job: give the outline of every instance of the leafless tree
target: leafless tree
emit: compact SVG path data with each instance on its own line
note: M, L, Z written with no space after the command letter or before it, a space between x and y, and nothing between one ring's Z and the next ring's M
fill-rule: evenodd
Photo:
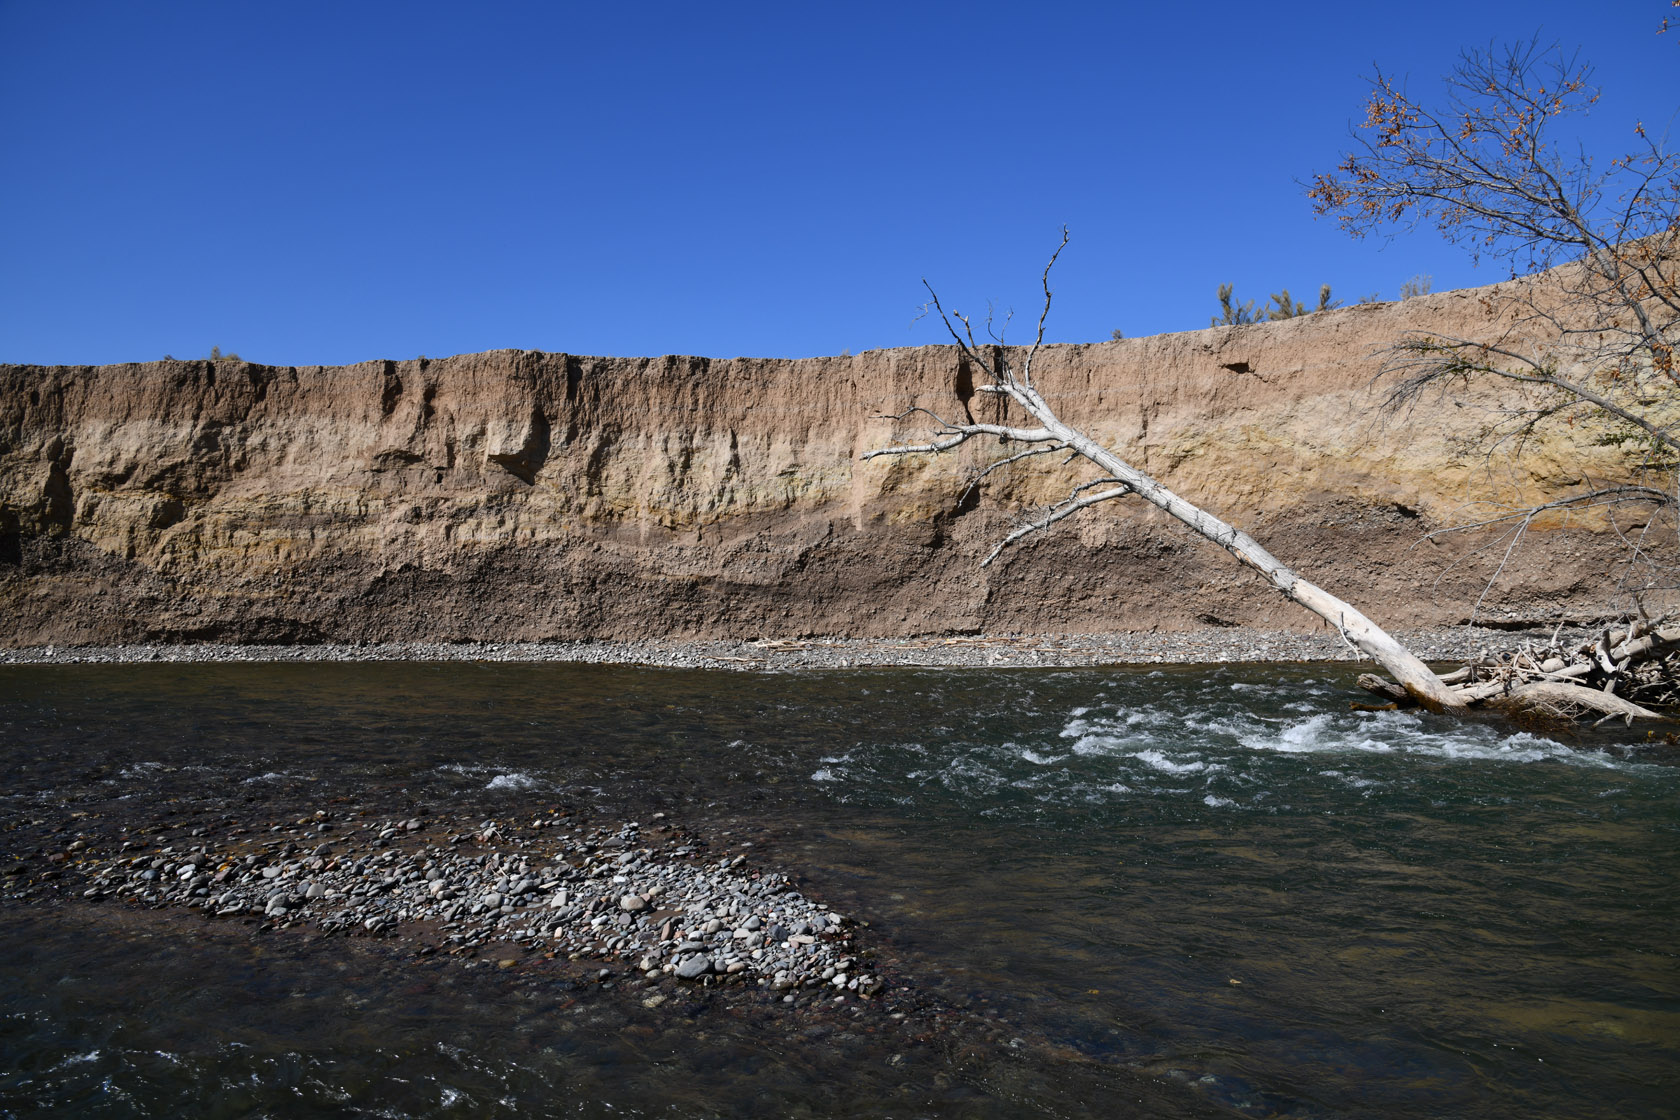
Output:
M991 474L1027 460L1053 455L1062 457L1064 467L1084 462L1066 497L1004 536L981 563L988 567L1009 546L1096 505L1133 495L1160 509L1262 576L1272 588L1337 630L1346 642L1389 672L1398 686L1373 678L1367 688L1436 710L1461 710L1475 703L1502 702L1573 707L1630 718L1655 714L1603 690L1583 687L1580 678L1566 658L1552 669L1519 675L1466 669L1445 680L1358 609L1293 572L1245 532L1188 501L1058 417L1034 384L1033 365L1043 344L1044 326L1053 300L1049 275L1068 239L1066 229L1042 276L1043 305L1033 343L1023 350L996 338L996 345L979 343L970 319L954 309L948 313L930 284L928 311L938 314L955 343L959 356L989 379L974 389L1020 406L1034 425L949 419L930 409L915 407L888 419L922 418L933 428L931 438L918 442L903 442L866 452L863 459L942 454L978 438L1000 444L1000 455L975 473L970 489ZM1626 652L1621 647L1648 635L1636 631L1622 635L1610 653ZM1671 647L1666 636L1646 645L1666 652ZM1672 644L1680 644L1680 631L1674 632Z
M899 444L867 452L864 458L944 453L980 436L1001 442L1005 453L981 470L974 481L1025 459L1048 455L1063 455L1068 463L1081 459L1096 469L1097 475L1074 482L1066 498L1004 537L981 564L988 565L1009 545L1093 506L1133 494L1165 512L1264 577L1279 592L1335 627L1347 642L1385 667L1416 701L1434 709L1461 707L1464 703L1425 664L1357 609L1297 575L1246 533L1189 502L1058 418L1033 383L1033 364L1043 343L1044 325L1052 303L1049 275L1069 236L1064 228L1061 242L1042 273L1044 300L1034 340L1016 368L1014 352L1006 346L981 347L969 318L954 310L948 314L930 284L928 309L938 314L965 359L990 379L975 391L1002 397L1023 408L1037 426L950 421L928 409L915 408L892 419L921 415L936 426L931 441Z

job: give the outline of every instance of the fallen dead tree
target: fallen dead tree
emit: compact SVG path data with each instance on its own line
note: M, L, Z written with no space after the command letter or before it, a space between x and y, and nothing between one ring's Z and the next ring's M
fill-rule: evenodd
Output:
M1552 714L1575 709L1628 718L1660 718L1657 714L1603 687L1592 688L1591 667L1577 677L1569 675L1573 662L1560 655L1537 663L1531 674L1514 666L1500 679L1476 678L1476 666L1445 680L1357 608L1299 576L1243 531L1191 503L1059 418L1033 385L1032 372L1052 299L1048 277L1068 238L1066 229L1042 276L1043 304L1036 337L1016 367L1017 348L976 343L970 320L957 311L947 312L930 284L928 310L938 314L957 346L959 359L990 379L974 389L999 401L999 421L951 420L920 406L886 419L927 418L935 429L928 441L899 443L867 452L863 458L944 454L977 438L1000 444L1000 456L976 472L969 490L990 474L1026 460L1052 454L1064 456L1063 467L1082 460L1097 471L1076 481L1066 498L1006 535L982 562L984 568L1016 542L1091 507L1128 496L1137 497L1162 510L1263 577L1271 587L1336 630L1350 647L1378 663L1393 679L1361 678L1369 689L1394 700L1438 711L1462 711L1477 705ZM1642 640L1652 639L1645 661L1668 641L1657 634L1627 632L1607 650L1610 677L1628 669ZM1020 406L1033 424L1006 423L1008 405ZM1618 649L1625 664L1615 669Z
M1556 715L1647 718L1653 706L1674 705L1673 633L1645 620L1644 607L1660 597L1670 602L1677 585L1675 520L1680 498L1680 157L1635 123L1629 150L1596 161L1555 132L1599 101L1590 70L1574 56L1536 43L1465 52L1433 103L1379 73L1374 77L1352 145L1332 171L1315 175L1308 192L1317 213L1333 217L1354 237L1432 224L1445 238L1531 275L1499 288L1486 303L1498 333L1471 338L1430 331L1408 332L1384 361L1388 409L1464 404L1473 385L1498 393L1478 442L1490 468L1549 435L1605 454L1602 469L1581 470L1565 494L1489 496L1467 507L1497 511L1433 533L1495 529L1503 555L1486 587L1490 589L1536 519L1567 519L1589 511L1604 518L1626 548L1614 589L1640 605L1639 622L1572 649L1519 649L1448 676L1464 703L1518 707Z
M1594 640L1568 646L1559 646L1556 633L1545 647L1530 645L1498 655L1487 654L1438 679L1461 698L1464 706L1483 706L1536 713L1563 719L1599 717L1597 721L1663 718L1654 708L1680 707L1680 627L1640 619L1623 629L1602 631ZM1399 705L1412 703L1410 694L1398 685L1371 673L1358 678L1362 688Z

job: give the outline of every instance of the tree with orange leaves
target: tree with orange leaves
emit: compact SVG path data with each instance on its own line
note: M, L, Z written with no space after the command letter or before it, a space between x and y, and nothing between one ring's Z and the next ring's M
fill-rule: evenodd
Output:
M1353 236L1432 223L1450 242L1510 263L1514 282L1494 289L1496 329L1488 336L1468 339L1421 331L1400 339L1385 362L1390 407L1409 407L1429 395L1454 399L1474 382L1492 382L1506 388L1485 432L1488 454L1517 451L1542 425L1569 424L1587 441L1622 450L1612 476L1585 478L1573 492L1539 505L1485 503L1482 515L1446 531L1498 526L1507 557L1540 514L1606 507L1631 546L1621 585L1642 612L1643 594L1680 587L1674 556L1680 433L1680 223L1680 158L1635 123L1628 150L1600 170L1587 154L1566 154L1554 134L1597 100L1590 69L1557 48L1529 46L1465 53L1436 105L1427 104L1381 73L1374 78L1351 149L1332 172L1315 175L1307 191L1317 213L1332 216Z

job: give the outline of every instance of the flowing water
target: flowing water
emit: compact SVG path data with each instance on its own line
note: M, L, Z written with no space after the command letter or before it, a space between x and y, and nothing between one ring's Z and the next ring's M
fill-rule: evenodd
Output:
M1315 666L1053 671L846 671L772 675L549 664L201 664L0 667L4 839L21 856L48 831L179 803L274 819L330 804L484 817L562 803L630 820L660 811L801 877L804 891L857 918L953 1028L848 1007L822 1015L769 998L646 1008L632 992L520 979L442 959L428 961L98 902L0 903L0 1111L7 1115L1162 1116L1659 1116L1680 1112L1680 753L1629 730L1565 737L1403 713L1350 712L1351 672Z

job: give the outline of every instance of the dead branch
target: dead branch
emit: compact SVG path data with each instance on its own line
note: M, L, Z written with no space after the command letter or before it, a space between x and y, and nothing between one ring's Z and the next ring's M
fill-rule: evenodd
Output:
M1662 513L1680 510L1680 237L1680 157L1636 124L1631 148L1596 166L1586 152L1564 158L1549 128L1569 115L1588 112L1597 99L1588 66L1538 42L1504 49L1466 52L1432 104L1378 72L1350 149L1332 171L1314 176L1308 192L1317 213L1335 216L1353 236L1431 223L1449 241L1508 260L1514 272L1536 273L1485 295L1492 338L1420 330L1397 340L1382 364L1387 410L1409 409L1429 398L1474 405L1477 384L1498 392L1498 402L1482 406L1493 418L1480 440L1486 456L1519 454L1542 429L1567 425L1576 445L1608 448L1609 465L1579 493L1507 512L1515 527L1495 542L1506 550L1477 604L1478 609L1537 515L1548 510L1583 510L1624 501L1646 502ZM1629 552L1615 590L1632 597L1672 585L1671 571L1647 546L1650 524L1629 539L1611 517ZM1496 518L1441 532L1500 524Z
M1524 684L1489 700L1490 706L1526 711L1549 707L1558 715L1573 719L1576 708L1612 717L1622 717L1630 726L1634 719L1663 719L1660 714L1603 691L1567 683L1546 681Z
M1274 589L1337 629L1349 643L1393 674L1413 700L1435 709L1459 708L1464 702L1417 658L1356 608L1297 575L1243 531L1187 501L1078 430L1062 422L1029 379L1030 364L1038 352L1051 299L1049 273L1069 238L1064 226L1063 237L1042 276L1045 299L1038 332L1020 376L1016 374L1008 347L997 347L995 362L978 352L969 320L956 310L947 313L933 286L923 279L930 296L929 307L937 311L961 356L991 379L976 389L1004 396L1024 409L1041 427L1034 429L1010 429L995 425L942 423L935 439L925 443L896 445L867 452L862 458L945 452L978 435L1000 435L1025 442L1058 443L1099 469L1101 481L1116 484L1101 493L1081 495L1080 490L1041 519L1011 533L983 562L988 566L1008 544L1095 505L1135 493L1261 575Z
M994 461L982 469L977 471L959 498L959 505L978 487L981 482L993 472L1016 462L1038 455L1055 453L1065 449L1057 443L1037 447Z
M1132 491L1129 485L1122 484L1105 491L1062 503L1052 509L1046 516L1010 533L1001 540L980 564L982 568L988 567L1004 550L1022 538L1034 532L1041 531L1073 514L1097 504L1124 496ZM1103 478L1097 484L1115 480Z
M959 446L975 436L992 435L1008 441L1032 443L1044 442L1059 438L1047 429L1021 429L992 424L947 425L940 435L949 434L947 438L920 445L897 445L868 451L861 457L866 460L879 456L914 454L937 454Z
M1542 658L1526 648L1465 666L1439 678L1457 692L1466 706L1486 706L1571 719L1592 715L1626 720L1664 718L1647 704L1670 705L1680 698L1680 666L1672 666L1665 659L1680 647L1680 627L1661 628L1642 618L1633 620L1625 630L1601 631L1596 637L1569 650L1557 649L1555 638ZM1405 701L1397 684L1367 673L1358 680L1361 687L1383 699Z

